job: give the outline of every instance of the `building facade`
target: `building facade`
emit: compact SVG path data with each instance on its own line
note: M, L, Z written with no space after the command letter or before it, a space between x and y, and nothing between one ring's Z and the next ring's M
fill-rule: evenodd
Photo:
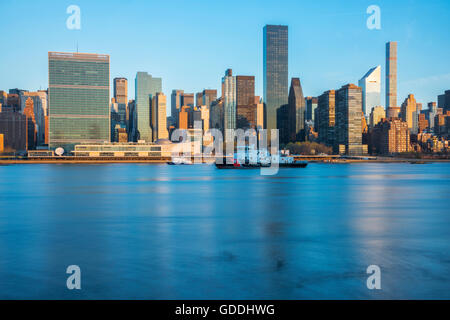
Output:
M236 97L236 77L232 75L232 69L227 69L223 78L222 79L222 95L224 106L224 130L231 129L236 129L236 102L237 104Z
M381 93L381 66L378 66L371 69L360 79L358 84L362 89L362 109L365 116L368 117L372 109L373 108L380 105Z
M151 122L152 128L153 142L159 139L169 139L168 133L167 126L167 115L166 111L167 107L166 96L162 93L158 92L153 96L151 106Z
M344 153L350 155L359 155L367 153L367 145L363 146L362 143L362 89L354 84L349 84L336 91L336 133L338 149L340 153Z
M292 78L288 97L288 119L289 117L288 126L289 124L288 133L288 140L292 142L299 141L303 141L305 137L305 111L306 113L305 104L305 99L304 97L300 79L298 78Z
M335 90L328 90L318 97L318 107L319 121L318 134L319 142L323 143L329 146L334 147L336 142L335 129L335 104L336 100L335 94Z
M280 25L266 25L263 30L263 89L264 93L263 100L265 104L266 123L265 127L270 134L270 129L277 129L277 110L282 106L288 104L288 27Z
M152 142L153 137L151 124L150 121L150 113L151 101L157 92L162 92L162 78L156 78L146 72L138 72L135 81L135 106L136 126L135 130L136 136L134 140L137 141L142 140L148 142Z
M73 150L74 145L81 143L96 143L110 141L110 118L109 95L109 55L78 53L70 53L48 52L49 64L49 149L61 147L68 151Z
M372 128L377 124L384 118L386 118L386 114L385 109L381 106L376 106L371 109L370 118L369 126Z
M389 108L398 106L397 103L397 42L392 41L386 43L386 109L389 114Z

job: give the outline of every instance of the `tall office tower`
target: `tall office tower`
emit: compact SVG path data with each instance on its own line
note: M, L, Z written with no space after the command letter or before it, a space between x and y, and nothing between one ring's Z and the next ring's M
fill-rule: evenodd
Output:
M127 127L128 141L133 142L135 142L136 134L136 123L137 119L135 109L135 100L133 99L128 101L127 109L128 111L128 122Z
M256 113L256 124L255 128L258 129L263 129L264 127L264 104L261 99L260 96L255 96Z
M378 66L371 69L360 79L358 84L362 89L362 109L365 116L368 117L372 109L373 108L380 105L381 93L381 66Z
M307 118L304 120L309 121L314 121L315 119L314 120L315 111L318 105L318 99L315 97L307 97L305 98L306 108L306 112L305 116Z
M255 94L255 76L236 76L236 128L246 129L249 128L254 128L256 124L256 115Z
M23 109L23 113L26 117L26 146L27 150L30 150L35 149L37 142L37 128L35 115L34 110L34 104L33 100L29 97L28 97L25 104L25 108Z
M182 90L172 90L171 97L171 115L174 120L175 126L178 127L178 114L182 105L182 98L184 91Z
M289 106L290 105L287 104L283 105L277 109L277 124L279 132L279 142L285 144L289 142L290 142L290 137L289 126L290 122L289 115Z
M223 133L224 127L224 117L223 102L222 98L220 98L210 103L210 128L214 128L219 130Z
M408 96L403 103L401 107L401 119L408 124L408 128L411 130L409 131L413 130L414 124L414 114L417 110L417 106L415 98L413 94L409 94Z
M222 96L224 103L224 130L231 129L235 129L236 127L236 77L232 76L232 69L227 69L223 78L222 79Z
M0 113L0 132L3 136L4 152L18 151L23 151L27 150L27 120L25 115L18 112L14 112L10 111L4 111Z
M128 102L128 82L126 78L120 77L116 77L118 78L114 78L113 82L114 90L114 97L116 101L116 103L121 104L125 104L125 106Z
M430 129L434 128L434 119L437 113L437 106L436 102L429 102L428 105L428 109L422 112L425 114L425 119L428 120L429 128Z
M203 105L203 92L199 92L195 94L195 106L199 107L199 106Z
M147 142L152 142L152 130L150 120L150 112L151 100L154 95L158 92L162 92L162 79L153 77L146 72L138 72L136 76L135 83L136 96L135 99L136 127L136 141L143 140Z
M397 107L397 42L390 41L386 43L386 109L389 115L389 108L393 107Z
M305 97L304 99L301 83L299 78L292 78L290 87L289 91L288 102L289 133L288 139L293 142L298 140L303 141L305 136L305 131L304 133L305 125Z
M86 143L102 143L110 140L109 76L109 55L78 53L67 53L49 52L49 87L48 91L49 101L49 146L52 150L60 146L67 150L73 150L75 144Z
M335 90L328 90L318 97L319 123L318 134L320 142L325 144L329 146L334 146L336 141L335 136Z
M288 27L279 25L266 25L263 30L263 85L266 120L266 127L270 133L270 129L277 129L277 109L284 105L288 104Z
M194 94L192 93L183 93L182 98L182 106L188 106L193 107L195 106L194 99Z
M26 102L28 101L28 98L32 98L33 104L36 126L37 124L36 131L36 145L43 145L45 142L45 118L47 115L48 110L47 95L46 91L42 91L32 92L22 90L19 94L20 100L21 105L20 110L24 110L26 106Z
M217 90L213 89L204 89L203 92L203 105L205 105L209 108L211 105L211 103L217 99Z
M443 110L444 114L445 112L450 110L450 90L446 90L444 94L440 95L438 95L438 108L444 109Z
M182 106L179 112L179 129L182 129L186 130L188 129L189 121L189 108L192 108L188 106Z
M367 151L362 144L362 92L361 88L353 84L349 84L336 91L336 123L337 143L339 146L339 153L345 153L349 155L358 155L367 153Z
M158 92L153 96L151 106L151 121L153 138L153 142L159 139L168 139L167 122L167 115L166 111L167 107L167 102L166 96L162 93Z
M384 118L386 118L386 116L385 109L381 106L377 106L373 107L371 112L370 115L370 127L372 128L376 125Z

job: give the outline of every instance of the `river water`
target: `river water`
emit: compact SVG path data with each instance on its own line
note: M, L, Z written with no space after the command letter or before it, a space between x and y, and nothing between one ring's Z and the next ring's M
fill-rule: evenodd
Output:
M281 169L275 176L261 176L259 170L220 170L208 165L180 166L145 164L74 165L0 165L0 299L409 299L450 298L450 163L414 164L373 163L369 164L310 164L306 169ZM66 267L77 264L81 270L81 290L68 290L66 286ZM368 265L378 265L381 271L381 290L369 290L366 285Z

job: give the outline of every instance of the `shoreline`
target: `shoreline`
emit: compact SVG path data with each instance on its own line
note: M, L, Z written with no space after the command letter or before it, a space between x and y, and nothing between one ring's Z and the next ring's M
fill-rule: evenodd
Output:
M69 159L65 159L0 159L0 165L17 164L117 164L124 163L128 164L132 163L147 164L167 164L171 159ZM365 163L399 163L422 164L446 162L450 162L450 159L418 159L396 158L390 158L388 159L345 159L307 160L308 163L333 164ZM214 163L211 159L203 160L199 163L194 163L194 159L192 164L210 164Z

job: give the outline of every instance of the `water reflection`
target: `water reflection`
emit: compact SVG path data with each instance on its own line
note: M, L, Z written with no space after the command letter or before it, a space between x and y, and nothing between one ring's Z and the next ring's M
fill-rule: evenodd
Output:
M448 208L449 163L416 166L405 164L360 164L348 165L312 164L306 169L282 169L277 176L260 176L257 170L218 170L209 165L193 166L140 165L129 164L107 165L20 165L0 167L0 298L90 298L161 299L232 298L236 299L361 298L449 298L450 272L450 236ZM65 267L77 263L82 269L82 290L76 293L65 288ZM371 263L382 267L382 291L370 291L365 287L366 269Z

